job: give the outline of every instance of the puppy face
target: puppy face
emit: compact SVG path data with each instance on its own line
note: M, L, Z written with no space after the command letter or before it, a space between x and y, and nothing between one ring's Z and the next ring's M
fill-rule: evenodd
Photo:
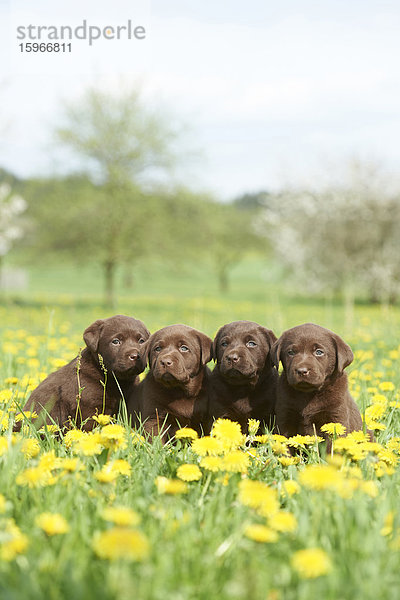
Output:
M306 392L312 392L322 388L328 379L335 374L341 375L343 371L353 360L353 354L349 346L336 334L327 329L314 324L308 323L293 328L283 333L271 350L271 355L277 369L281 360L289 385L296 389Z
M156 381L167 387L183 387L189 383L192 378L199 374L204 365L212 359L212 340L203 333L185 325L173 325L164 328L152 334L146 346L146 350L150 368Z
M253 322L245 321L236 321L223 326L218 332L214 340L213 351L220 373L229 384L234 385L256 384L265 366L272 345L277 339L273 332Z
M149 337L150 333L142 322L133 318L121 315L118 315L110 318L96 321L86 329L83 336L86 344L93 354L102 356L106 369L115 373L115 375L121 379L131 379L143 371L145 367L145 363L143 359L143 345Z

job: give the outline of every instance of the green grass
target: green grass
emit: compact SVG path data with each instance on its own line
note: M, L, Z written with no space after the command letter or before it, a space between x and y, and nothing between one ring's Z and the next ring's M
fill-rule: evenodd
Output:
M199 481L189 482L187 495L160 495L154 482L157 476L175 478L178 465L201 462L192 449L179 443L162 447L159 442L132 444L129 427L123 422L129 445L93 456L79 456L84 470L60 476L61 469L53 468L54 484L31 489L17 483L17 477L27 468L37 466L44 453L52 450L62 459L72 452L50 434L39 440L40 453L28 460L21 451L23 439L36 436L30 429L11 445L11 430L5 427L0 437L10 440L9 448L0 458L0 491L6 499L5 513L0 514L0 550L6 540L5 521L12 517L30 544L11 561L0 560L0 599L74 599L207 600L311 600L319 598L334 600L397 600L399 585L400 520L398 506L400 468L397 463L391 475L374 471L380 456L371 451L360 461L346 460L340 472L346 480L372 481L377 488L376 498L357 489L343 498L336 489L312 490L302 484L299 493L289 498L281 494L284 480L298 481L306 464L283 466L269 443L256 447L257 457L251 460L248 477L268 484L277 494L281 509L296 516L297 526L295 532L282 532L274 543L257 543L245 535L246 525L266 523L266 517L239 502L238 487L244 475L232 472L224 482L224 473L204 473ZM381 420L388 428L377 432L378 441L384 445L400 433L400 408L389 403L399 401L399 309L355 305L353 312L337 301L327 302L281 289L276 275L269 282L261 277L261 263L242 264L233 275L232 290L225 298L218 293L212 277L202 270L197 287L191 274L174 274L153 265L149 273L138 273L134 291L120 290L117 311L141 317L152 330L173 322L184 322L213 335L220 325L239 318L259 321L279 333L289 326L310 320L335 329L352 345L357 357L349 368L352 390L363 412L378 392L387 399ZM71 268L47 270L32 271L30 293L4 297L0 306L0 410L8 412L14 399L22 405L31 388L60 361L70 359L77 353L83 329L94 319L112 314L101 303L101 283L94 269L75 271ZM149 555L142 561L100 559L95 550L95 536L112 526L102 518L103 509L111 504L132 507L142 518L137 528L149 540ZM330 558L332 571L315 579L301 579L290 562L296 550L312 547L322 548ZM62 514L69 524L69 532L48 538L35 521L44 510ZM107 459L124 458L132 468L130 476L119 475L114 483L100 483L95 476ZM308 463L325 463L324 450L309 449ZM381 535L389 512L393 511L393 528L387 535ZM395 390L380 390L381 382L393 382ZM359 473L346 474L347 466L359 469ZM14 385L7 377L19 378ZM393 460L400 458L397 448Z

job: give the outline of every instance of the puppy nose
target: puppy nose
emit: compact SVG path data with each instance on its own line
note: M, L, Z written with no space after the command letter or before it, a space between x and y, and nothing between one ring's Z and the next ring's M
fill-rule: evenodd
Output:
M301 367L296 369L296 373L301 376L305 376L309 374L309 369L306 367Z
M239 362L239 357L237 353L233 353L227 356L227 360L230 362L235 363Z
M129 358L130 360L135 361L139 358L139 353L136 351L134 351L129 354Z
M169 358L165 358L160 360L162 366L166 366L169 367L173 364L171 359Z

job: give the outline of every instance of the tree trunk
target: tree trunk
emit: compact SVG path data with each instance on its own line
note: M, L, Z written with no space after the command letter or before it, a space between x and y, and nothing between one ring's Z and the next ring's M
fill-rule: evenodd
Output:
M104 262L104 281L105 285L104 292L104 297L106 305L113 309L115 308L115 270L116 264L113 260L109 260Z
M133 269L131 265L127 265L124 270L123 281L124 287L129 290L132 290L134 286L134 276Z
M355 290L351 281L347 281L344 287L344 297L345 327L347 334L349 334L353 331L354 321L354 314L355 294Z
M222 294L226 294L229 290L229 286L228 269L223 267L218 270L218 274L219 290Z

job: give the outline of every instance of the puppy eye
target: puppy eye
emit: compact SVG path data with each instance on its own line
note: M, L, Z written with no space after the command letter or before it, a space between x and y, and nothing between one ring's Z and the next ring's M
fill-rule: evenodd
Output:
M324 355L324 351L320 349L316 349L314 353L316 356L320 356Z
M120 345L121 343L121 342L118 338L114 338L116 339L113 339L111 343L114 345Z
M294 356L295 354L295 350L291 349L287 351L287 354L290 356Z
M180 348L180 351L184 352L188 352L189 350L189 349L186 345L182 345Z
M145 343L145 342L144 338L140 338L138 343L141 344Z
M224 341L225 342L221 342L221 346L224 347L228 346L228 342Z
M248 341L246 344L247 347L252 348L257 346L257 344L253 341Z
M160 352L162 348L160 347L162 346L158 346L154 348L155 353L156 352Z

